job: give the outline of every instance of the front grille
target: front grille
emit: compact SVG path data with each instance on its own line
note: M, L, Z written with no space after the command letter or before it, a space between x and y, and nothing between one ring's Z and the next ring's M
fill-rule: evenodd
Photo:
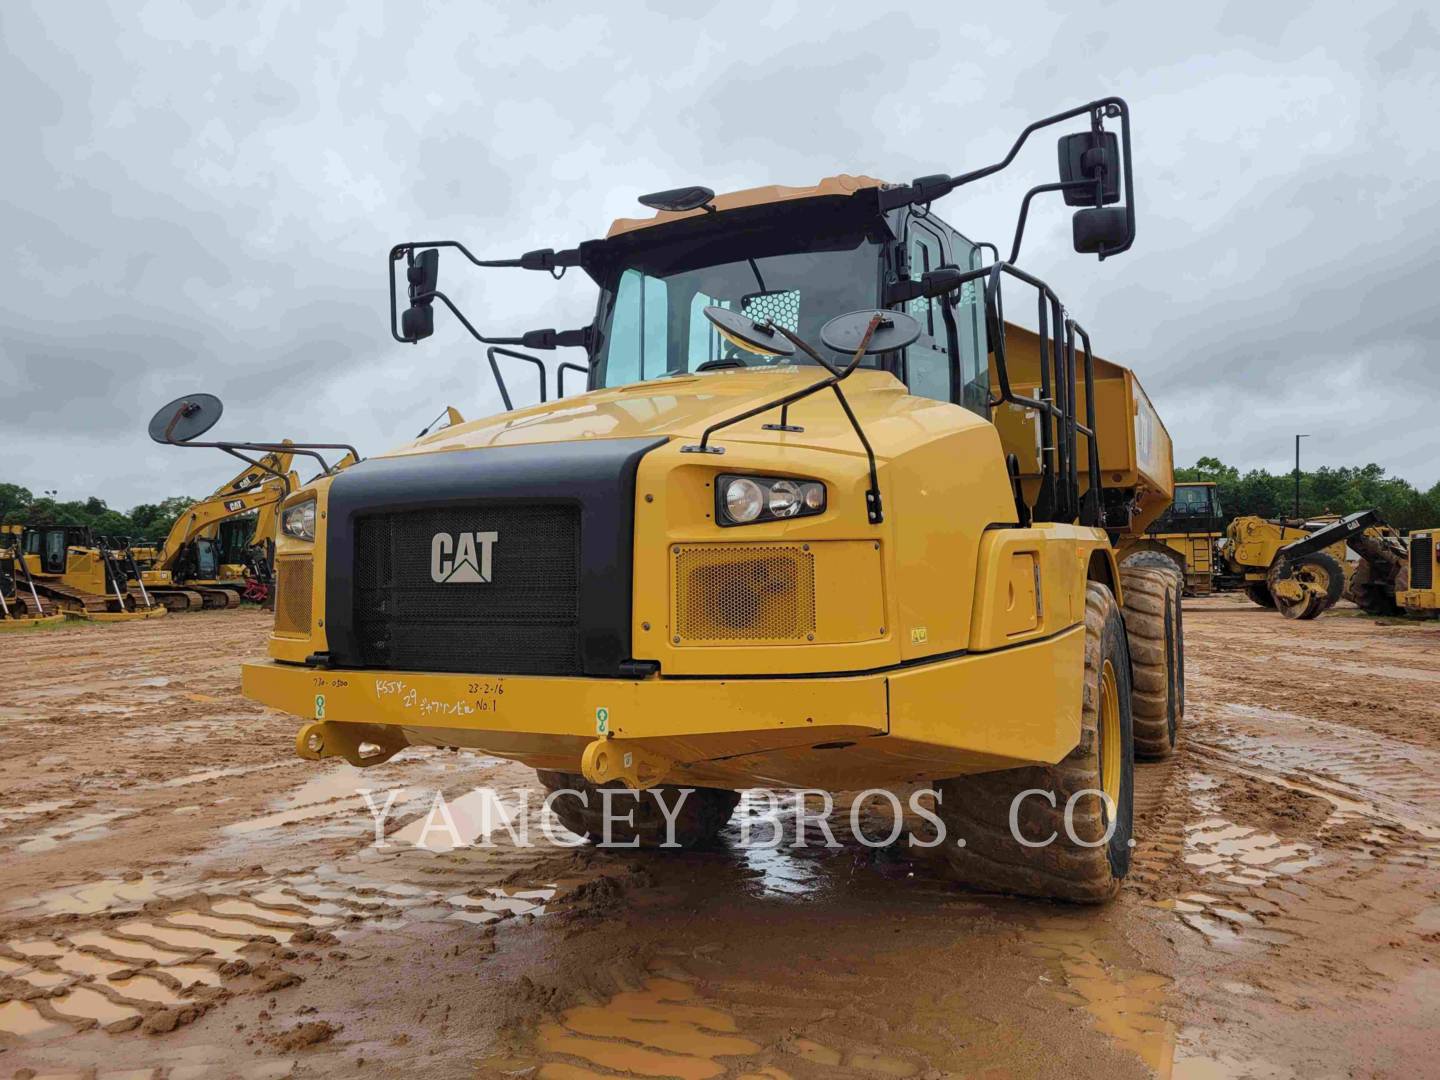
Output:
M482 505L406 511L362 517L355 522L354 626L362 664L370 667L500 674L581 675L579 635L580 544L579 510L573 505ZM489 580L481 580L484 541L462 542L466 535L491 534ZM439 567L432 567L432 545L442 532L450 538L441 549ZM477 557L473 567L455 557L473 547ZM434 568L444 580L434 581Z
M1418 590L1427 590L1433 588L1433 537L1429 535L1413 537L1410 546L1410 588Z
M291 557L277 560L276 569L277 578L274 631L277 635L306 637L310 635L311 629L312 580L313 560L309 557Z
M813 640L816 625L814 556L801 545L755 544L723 545L680 545L675 551L675 603L674 624L679 643Z

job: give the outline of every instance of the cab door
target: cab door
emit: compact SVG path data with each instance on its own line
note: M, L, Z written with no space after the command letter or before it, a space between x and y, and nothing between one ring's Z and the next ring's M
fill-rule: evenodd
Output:
M950 355L940 299L922 298L906 302L905 311L920 322L921 337L905 350L904 380L911 394L958 404L954 359ZM906 242L909 278L917 281L927 272L948 263L945 235L924 220L911 215L908 224Z

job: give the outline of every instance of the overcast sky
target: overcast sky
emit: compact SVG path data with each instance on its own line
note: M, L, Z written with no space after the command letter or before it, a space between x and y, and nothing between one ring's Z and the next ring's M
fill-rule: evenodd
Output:
M1070 252L1068 213L1055 202L1036 205L1021 262L1053 283L1105 355L1137 369L1175 440L1177 465L1211 453L1239 466L1289 469L1295 432L1306 432L1305 465L1375 462L1425 488L1440 480L1436 414L1440 393L1440 30L1433 5L1320 3L981 5L615 3L126 3L0 5L4 197L0 221L0 479L74 498L97 494L119 509L176 493L206 494L232 471L218 452L157 447L145 437L146 421L165 400L200 389L220 394L227 408L216 437L349 440L370 454L409 439L448 403L473 418L499 409L481 351L442 311L431 342L402 346L388 336L385 253L396 240L452 237L495 257L602 236L611 218L637 214L636 194L691 182L725 190L854 172L901 180L995 161L1028 121L1110 92L1126 96L1133 110L1139 236L1131 253L1103 263ZM578 271L560 282L527 271L464 272L454 257L442 261L442 285L486 331L582 326L593 310L594 289ZM1042 138L1008 171L936 206L970 236L1007 240L1023 190L1054 178L1054 138Z

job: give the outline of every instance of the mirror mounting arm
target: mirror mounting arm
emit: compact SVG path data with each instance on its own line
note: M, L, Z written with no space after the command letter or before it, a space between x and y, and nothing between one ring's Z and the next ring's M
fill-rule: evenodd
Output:
M1010 255L1007 262L1013 265L1018 262L1020 250L1031 201L1035 195L1060 191L1075 190L1092 187L1100 181L1080 180L1071 180L1039 185L1029 190L1023 198L1017 222Z

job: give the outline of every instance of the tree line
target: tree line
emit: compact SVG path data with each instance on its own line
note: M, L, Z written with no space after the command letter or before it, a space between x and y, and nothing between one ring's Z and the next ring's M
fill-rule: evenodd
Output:
M1328 513L1344 514L1375 507L1386 521L1402 531L1440 525L1440 482L1423 492L1399 477L1388 476L1384 468L1374 463L1361 466L1323 467L1300 474L1300 516L1307 517ZM20 485L0 483L0 523L85 525L104 536L154 539L163 538L180 514L197 500L186 496L174 496L155 503L138 504L126 513L112 508L98 497L64 502L43 494L39 497ZM1207 455L1191 466L1175 468L1176 481L1215 481L1226 519L1250 514L1270 518L1294 515L1294 473L1273 474L1261 468L1243 472Z
M104 500L93 496L83 500L60 501L45 493L37 497L28 489L19 485L0 482L0 523L11 524L88 526L98 535L116 538L163 540L178 517L197 500L186 496L174 496L155 503L139 504L126 513L109 507Z
M1387 476L1385 468L1373 463L1362 466L1323 467L1300 473L1300 516L1306 518L1329 513L1342 515L1372 508L1378 509L1385 521L1401 531L1440 525L1440 482L1423 492L1399 477ZM1252 469L1244 473L1212 456L1200 457L1194 466L1175 468L1176 481L1215 481L1225 520L1250 514L1266 518L1295 516L1295 473L1273 474L1263 469Z

